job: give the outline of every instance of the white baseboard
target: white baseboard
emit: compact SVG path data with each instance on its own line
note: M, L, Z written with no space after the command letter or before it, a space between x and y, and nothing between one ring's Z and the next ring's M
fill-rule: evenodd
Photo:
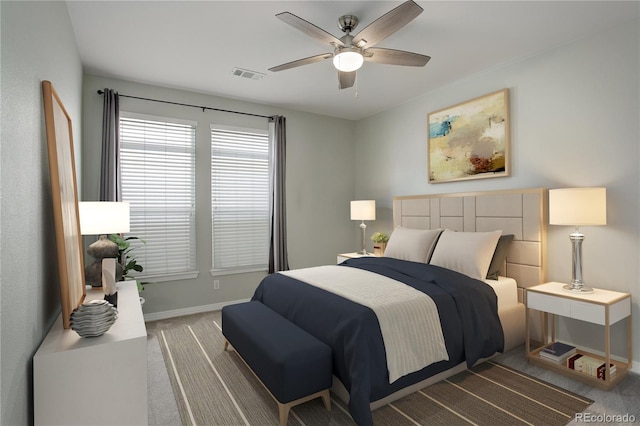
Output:
M241 299L239 300L231 301L193 307L160 312L156 312L148 314L144 314L144 321L147 322L160 320L183 316L219 310L221 310L224 306L247 302L251 299Z

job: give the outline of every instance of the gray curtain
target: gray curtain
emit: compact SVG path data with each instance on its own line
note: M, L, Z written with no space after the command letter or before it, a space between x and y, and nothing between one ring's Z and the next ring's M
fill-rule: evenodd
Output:
M102 139L100 182L99 195L101 201L121 201L120 147L119 132L119 97L118 93L110 89L104 89L103 112Z
M286 205L285 188L286 178L285 174L286 164L286 118L282 116L271 116L269 120L270 164L270 237L269 264L269 273L281 271L289 270L287 246L286 219Z

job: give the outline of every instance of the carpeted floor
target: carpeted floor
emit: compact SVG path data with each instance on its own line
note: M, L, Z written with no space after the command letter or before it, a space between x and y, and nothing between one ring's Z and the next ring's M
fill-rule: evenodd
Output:
M183 319L167 320L147 326L149 330L158 340L177 402L182 424L230 425L253 424L278 424L277 405L233 351L223 351L223 338L219 326L219 315L194 316L191 321ZM420 391L374 411L375 425L416 425L459 424L463 423L500 425L525 424L563 425L569 423L576 413L584 411L594 401L496 363L489 362ZM288 424L354 425L343 402L333 398L331 411L326 411L318 399L293 408ZM150 415L150 425L155 420Z

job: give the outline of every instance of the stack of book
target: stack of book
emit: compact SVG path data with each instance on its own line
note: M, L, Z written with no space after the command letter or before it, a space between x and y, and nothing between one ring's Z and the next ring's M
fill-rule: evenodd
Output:
M567 367L573 369L582 373L602 380L606 380L606 363L599 359L598 359L580 354L575 354L567 359ZM614 377L616 373L616 364L610 364L610 371L611 377Z
M576 347L560 342L555 342L548 345L542 349L539 353L540 357L556 362L561 363L570 356L576 353Z

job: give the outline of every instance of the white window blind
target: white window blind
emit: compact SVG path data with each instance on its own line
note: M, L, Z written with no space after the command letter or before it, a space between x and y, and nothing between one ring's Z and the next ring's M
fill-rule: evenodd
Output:
M211 125L211 189L212 223L212 274L234 272L242 272L266 269L268 264L269 234L269 153L268 131L263 130L230 128Z
M165 118L160 118L128 113L120 113L120 145L123 201L130 201L131 217L130 235L145 240L144 244L136 240L132 240L133 253L144 270L139 276L155 281L196 277L195 229L195 123Z

